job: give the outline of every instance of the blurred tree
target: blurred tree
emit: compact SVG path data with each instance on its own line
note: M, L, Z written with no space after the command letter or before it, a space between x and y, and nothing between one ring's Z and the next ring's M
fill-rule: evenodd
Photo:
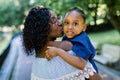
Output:
M104 5L102 0L80 0L82 1L76 0L48 0L50 1L46 0L36 0L34 4L35 5L43 5L52 9L59 14L63 14L62 15L66 13L64 12L68 11L66 10L74 6L78 6L82 8L82 10L83 8L87 16L87 21L86 22L91 25L90 23L93 22L93 25L97 25L97 19L104 18L105 19L106 15L105 11L106 9L105 8L107 7L102 8L103 7L100 7ZM100 12L101 8L103 10L103 14L102 12L101 15L98 15L98 11L100 14L101 11ZM104 22L108 20L106 20L102 21Z
M107 3L108 11L108 15L110 20L114 26L119 32L120 34L120 0L113 0L115 1L111 0L105 0L106 5Z
M29 8L37 5L43 5L52 9L57 13L60 14L64 15L67 10L68 9L74 6L78 6L82 8L85 12L87 16L87 20L86 21L88 25L92 25L96 26L100 24L107 23L108 23L108 21L110 20L119 32L120 32L120 28L119 25L120 27L119 21L120 23L120 7L119 3L120 5L120 0L114 0L116 1L108 0L79 0L81 1L77 0L25 0L27 1L21 0L3 0L5 1L0 1L0 18L1 16L0 21L0 26L5 25L11 26L12 25L18 26L22 24L24 19L25 15ZM108 19L107 17L107 13L109 17L109 20ZM108 11L108 13L106 12Z
M0 20L0 24L1 28L3 26L10 26L15 25L16 27L22 24L25 16L25 11L28 9L29 5L29 0L26 1L26 2L23 0L3 0L5 1L0 1L0 18L1 16Z

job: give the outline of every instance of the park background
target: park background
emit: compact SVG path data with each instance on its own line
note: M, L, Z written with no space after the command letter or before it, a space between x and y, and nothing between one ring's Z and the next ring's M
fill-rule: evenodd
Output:
M10 50L12 40L16 37L16 34L20 34L22 31L25 17L28 13L28 12L32 7L42 5L49 8L53 9L56 13L61 15L64 16L65 12L70 8L76 6L80 7L84 10L87 17L86 21L87 25L87 29L86 31L88 34L96 50L96 55L95 60L99 63L116 73L116 75L120 76L120 0L0 0L0 72L0 77L2 74L3 66L8 55ZM12 68L11 67L10 71L6 71L10 73L10 75L11 75L14 69ZM13 63L17 63L17 59L15 57L16 62ZM115 79L110 79L113 80L117 80ZM9 62L7 63L11 63L13 62ZM58 40L60 39L59 37ZM5 66L8 67L10 66Z

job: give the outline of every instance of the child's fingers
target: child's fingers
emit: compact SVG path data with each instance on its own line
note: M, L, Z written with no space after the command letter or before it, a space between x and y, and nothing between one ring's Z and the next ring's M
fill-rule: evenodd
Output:
M47 49L54 48L51 46L47 46Z
M52 59L51 58L51 57L47 52L45 56L47 59L48 60Z
M48 53L48 50L46 50L45 53Z
M45 56L45 57L49 62L50 58L49 57Z
M52 46L47 46L47 49L52 48Z

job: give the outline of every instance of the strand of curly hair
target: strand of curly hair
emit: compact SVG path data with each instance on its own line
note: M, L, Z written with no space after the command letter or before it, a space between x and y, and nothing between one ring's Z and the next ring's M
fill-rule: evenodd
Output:
M50 32L50 28L49 21L51 16L48 8L45 8L35 7L31 9L28 15L25 20L24 24L23 35L23 44L25 47L25 51L26 49L27 54L29 54L34 50L36 51L36 55L37 54L42 51L42 50L47 43L48 39L48 35Z

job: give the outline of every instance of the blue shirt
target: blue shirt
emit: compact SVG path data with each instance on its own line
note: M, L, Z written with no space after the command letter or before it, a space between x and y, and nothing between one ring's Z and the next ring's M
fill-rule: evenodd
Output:
M93 66L94 68L98 73L98 70L96 64L95 64L93 59L95 55L95 50L93 46L90 41L89 37L87 36L86 32L82 32L82 33L72 38L68 38L65 36L64 35L63 40L68 40L73 44L72 51L76 53L76 55L86 60L87 61L88 59Z

